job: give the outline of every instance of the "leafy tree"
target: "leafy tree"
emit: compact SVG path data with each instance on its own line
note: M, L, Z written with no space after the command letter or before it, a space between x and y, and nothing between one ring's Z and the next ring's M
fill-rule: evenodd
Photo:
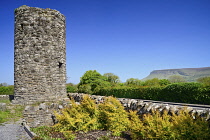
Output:
M89 91L87 92L92 93L96 88L98 89L99 87L106 86L110 86L110 83L106 81L106 78L100 74L100 73L95 70L88 70L90 71L86 71L84 75L80 78L80 83L78 85L78 90L79 92L84 91Z
M160 86L159 79L158 78L154 78L152 79L146 80L144 83L145 86Z
M120 82L120 80L118 76L112 73L106 73L103 75L106 79L106 81L111 82L109 83L115 84Z
M178 75L173 75L168 78L168 79L171 83L175 83L186 82L186 81L182 76Z
M83 84L84 85L80 85L78 88L78 92L80 93L83 93L92 94L91 85L89 84Z
M76 93L77 91L77 85L76 85L72 83L67 83L66 85L67 93Z
M210 86L210 77L202 77L196 80L200 83L201 83L205 86Z
M164 86L170 84L170 81L167 79L160 79L159 82L160 86Z
M136 78L130 78L126 80L125 85L130 86L137 86L141 85L141 80L140 80Z

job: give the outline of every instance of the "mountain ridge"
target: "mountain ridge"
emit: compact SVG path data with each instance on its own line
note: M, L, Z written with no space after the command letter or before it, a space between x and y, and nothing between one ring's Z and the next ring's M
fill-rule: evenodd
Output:
M155 78L162 79L168 79L170 76L175 75L181 76L188 82L194 82L199 78L203 77L207 77L210 76L210 67L203 67L199 68L186 68L174 69L170 69L156 70L152 71L148 76L141 80L147 80Z

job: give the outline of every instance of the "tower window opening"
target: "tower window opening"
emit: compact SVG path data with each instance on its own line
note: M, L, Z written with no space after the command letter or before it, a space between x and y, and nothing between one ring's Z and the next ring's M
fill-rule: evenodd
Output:
M21 24L21 28L23 31L23 24Z
M59 62L58 66L60 67L58 68L61 68L63 64L64 63Z

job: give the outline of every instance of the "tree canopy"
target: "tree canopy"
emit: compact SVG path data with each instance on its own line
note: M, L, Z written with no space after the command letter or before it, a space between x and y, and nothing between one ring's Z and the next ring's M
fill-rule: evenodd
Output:
M106 81L107 81L114 84L119 83L120 83L120 78L116 75L112 73L106 73L103 75L106 79Z
M78 85L78 91L81 92L86 92L91 93L95 90L101 86L109 86L110 84L110 83L106 81L106 77L102 76L100 73L95 70L88 70L90 71L86 71L84 75L80 78L80 83Z

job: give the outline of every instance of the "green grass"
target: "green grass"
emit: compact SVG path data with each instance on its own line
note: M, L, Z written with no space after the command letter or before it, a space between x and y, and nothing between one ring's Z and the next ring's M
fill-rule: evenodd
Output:
M10 112L8 111L0 111L0 123L4 123L4 122L8 121L9 116L11 116Z
M64 136L61 132L56 132L56 130L54 128L46 126L40 126L42 127L32 128L30 129L35 133L39 135L35 137L34 136L33 140L61 140L65 137ZM56 137L57 134L59 136L62 138L53 138Z
M13 121L12 122L18 121L21 117L22 118L23 116L22 112L24 108L25 107L18 105L13 105L9 103L11 103L10 100L0 100L0 103L6 103L8 107L9 106L10 106L8 110L8 108L4 111L0 111L0 123L3 123L8 121L9 122Z
M11 103L10 100L0 100L0 103L4 103L8 104Z

